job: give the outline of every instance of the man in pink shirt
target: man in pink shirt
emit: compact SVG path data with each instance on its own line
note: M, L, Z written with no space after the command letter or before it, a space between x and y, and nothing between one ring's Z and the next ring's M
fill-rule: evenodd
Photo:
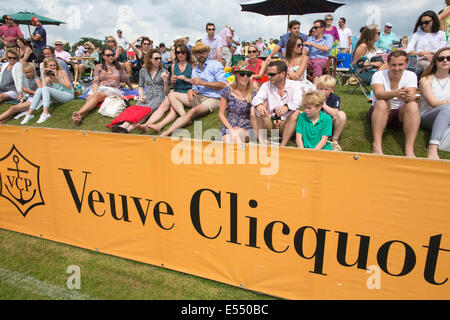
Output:
M219 46L221 47L220 54L217 56L221 56L223 60L224 59L226 64L225 67L231 67L232 63L232 55L231 51L232 41L231 25L227 25L219 32L218 36L222 38L222 44Z
M70 60L71 54L63 49L63 44L62 40L57 40L54 42L55 48L55 57L59 58L66 62L66 63L70 63Z
M14 22L11 16L9 15L4 15L3 17L4 25L0 27L0 41L6 46L10 44L15 44L15 40L18 38L24 38L24 36L20 29Z
M267 67L267 72L270 81L266 82L261 86L253 100L250 115L251 124L256 133L259 142L263 144L267 143L263 129L279 129L282 139L280 146L286 146L295 131L303 95L306 91L316 89L310 82L294 81L286 78L287 72L287 66L284 61L276 60L269 63Z

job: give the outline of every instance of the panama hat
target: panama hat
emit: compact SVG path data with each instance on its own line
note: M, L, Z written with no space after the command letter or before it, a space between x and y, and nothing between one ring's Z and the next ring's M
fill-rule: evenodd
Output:
M195 45L191 50L191 51L193 54L201 52L210 51L210 46L209 46L205 44L201 41L200 41L195 44Z

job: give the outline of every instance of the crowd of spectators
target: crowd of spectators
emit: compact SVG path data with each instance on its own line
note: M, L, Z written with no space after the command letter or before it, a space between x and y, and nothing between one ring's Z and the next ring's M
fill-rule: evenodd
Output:
M229 24L217 31L214 23L207 22L204 36L190 46L188 37L175 39L173 45L154 44L150 37L141 36L129 43L121 30L117 30L117 36L107 36L103 48L96 47L90 40L79 44L73 54L66 51L62 40L57 40L48 47L46 30L36 16L32 20L34 31L27 40L9 14L3 17L4 24L0 27L0 39L5 48L0 74L0 103L8 101L14 104L0 116L0 123L23 117L21 124L28 124L37 108L44 107L37 123L43 123L51 116L48 111L51 102L64 103L76 98L74 87L79 83L79 75L89 83L84 105L72 115L73 126L78 126L91 111L108 97L124 95L123 84L131 91L136 91L137 104L127 108L109 126L113 132L128 133L136 129L153 132L166 136L217 109L222 126L221 133L225 142L248 142L253 136L260 144L274 143L285 146L292 138L298 147L341 151L339 140L347 121L347 116L341 108L340 96L335 95L336 79L327 72L331 57L341 54L351 55L352 67L358 77L371 84L373 99L367 118L372 127L373 153L382 154L382 140L385 127L402 128L405 134L405 156L414 157L414 143L419 125L432 130L427 157L438 159L437 147L450 124L450 49L447 45L446 32L449 28L450 6L447 0L447 7L438 14L428 10L419 15L411 39L398 37L393 31L393 23L385 22L382 33L378 25L362 26L358 38L346 25L346 18L340 16L337 27L331 14L315 21L307 34L300 31L301 23L295 20L289 22L288 33L280 36L279 40L270 39L267 44L261 37L252 42L242 41ZM278 140L267 133L275 128L282 137ZM420 108L415 97L419 88L421 93ZM235 77L231 82L227 79L231 73ZM85 72L91 73L92 78L86 77Z

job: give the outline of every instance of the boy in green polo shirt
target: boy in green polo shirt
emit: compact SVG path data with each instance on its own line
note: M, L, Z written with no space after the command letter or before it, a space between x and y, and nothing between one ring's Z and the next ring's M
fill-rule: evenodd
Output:
M321 109L325 101L325 97L320 93L316 91L304 93L302 103L304 112L301 113L298 117L296 132L296 143L299 148L307 148L319 150L332 150L332 146L328 139L332 134L332 120L331 116L321 111Z

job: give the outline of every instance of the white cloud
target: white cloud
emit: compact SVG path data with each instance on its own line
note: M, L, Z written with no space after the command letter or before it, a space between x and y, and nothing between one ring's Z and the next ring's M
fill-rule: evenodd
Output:
M55 39L60 38L73 43L77 41L82 37L91 37L102 39L108 35L115 35L118 28L122 29L129 40L134 40L137 36L148 35L155 43L162 42L169 44L178 36L189 36L192 44L198 37L205 35L205 26L207 22L214 22L218 33L226 23L232 25L235 29L241 40L254 40L260 37L264 39L275 38L286 32L287 22L287 16L274 16L268 17L253 13L241 12L240 4L260 1L228 0L108 0L98 0L94 3L82 2L78 0L16 0L2 3L3 11L8 14L26 10L68 23L60 26L46 26L49 44L53 43ZM445 4L443 0L424 1L418 0L383 0L373 1L339 0L347 4L338 9L334 14L335 18L347 17L347 24L356 35L361 27L366 23L371 13L366 12L368 6L375 5L380 8L379 20L381 24L389 21L394 24L394 32L398 35L411 35L417 18L422 12L429 9L437 11L443 8ZM301 31L307 33L315 19L323 18L324 14L312 14L301 16L291 16L291 20L295 19L301 21ZM22 31L28 35L27 27L21 26ZM80 9L77 14L76 6Z

